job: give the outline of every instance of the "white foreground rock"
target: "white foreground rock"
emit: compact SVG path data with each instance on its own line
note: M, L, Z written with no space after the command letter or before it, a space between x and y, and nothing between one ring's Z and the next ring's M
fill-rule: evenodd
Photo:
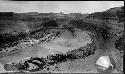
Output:
M109 58L109 56L103 56L99 58L96 63L97 65L102 66L108 68L110 66L112 66L111 62Z
M112 63L111 62L111 58L110 60L109 56L101 56L96 62L98 72L101 73L112 73L114 69L114 67Z

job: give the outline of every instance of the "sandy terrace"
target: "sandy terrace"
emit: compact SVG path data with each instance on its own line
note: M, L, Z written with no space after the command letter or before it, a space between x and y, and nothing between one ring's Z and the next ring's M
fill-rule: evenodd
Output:
M76 48L79 48L80 46L84 46L90 43L91 43L91 39L89 35L88 36L87 31L83 32L76 33L79 34L76 38L72 37L71 33L68 31L64 31L66 32L63 32L61 37L56 39L52 41L42 43L35 46L29 46L31 47L21 49L21 51L12 55L0 58L0 63L3 64L11 62L18 62L22 59L26 58L27 57L34 57L36 56L41 57L45 57L50 54L61 53L66 53L66 52Z

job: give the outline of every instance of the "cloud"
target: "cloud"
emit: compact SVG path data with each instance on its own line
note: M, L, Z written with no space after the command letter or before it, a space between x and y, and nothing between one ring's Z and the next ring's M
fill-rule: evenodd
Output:
M91 13L101 11L103 11L113 7L117 7L124 6L124 2L122 1L0 1L0 12L21 12L19 13L24 12L38 12L42 13L57 12L72 13Z

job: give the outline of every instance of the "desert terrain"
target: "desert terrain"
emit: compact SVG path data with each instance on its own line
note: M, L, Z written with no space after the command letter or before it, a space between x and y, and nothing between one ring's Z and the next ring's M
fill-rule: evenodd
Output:
M0 42L1 40L0 49L0 72L6 72L6 69L9 73L9 65L7 69L6 67L5 65L14 63L16 64L25 63L25 61L34 59L36 57L40 59L44 59L45 64L39 65L42 67L40 67L32 62L31 69L30 66L25 69L21 70L15 67L14 68L16 71L21 72L40 72L47 73L45 72L60 73L98 73L95 64L97 60L100 56L109 56L113 59L113 63L115 66L115 70L114 68L113 73L123 73L123 69L124 41L124 23L123 19L121 19L124 12L123 11L123 7L119 7L120 10L113 8L103 12L90 14L83 18L82 17L84 16L82 16L78 18L74 18L75 14L75 12L73 17L70 16L70 14L66 15L61 13L59 14L64 16L63 17L58 15L57 17L55 12L52 17L49 12L45 17L43 12L43 14L39 12L39 17L34 14L35 15L30 15L30 13L0 13L2 16L0 20ZM122 16L120 18L116 18L116 13L117 11L121 11L117 17ZM99 14L107 14L112 16L108 17L110 16L102 16ZM110 14L114 12L114 15Z

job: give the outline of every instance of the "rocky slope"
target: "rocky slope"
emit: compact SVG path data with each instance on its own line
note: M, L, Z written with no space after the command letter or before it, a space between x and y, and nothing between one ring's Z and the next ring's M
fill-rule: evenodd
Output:
M6 24L5 26L1 26L0 28L1 30L1 34L0 39L2 39L3 43L0 47L2 51L0 57L0 62L4 65L6 70L20 70L33 72L37 71L44 72L87 72L91 73L93 72L97 72L95 65L95 63L98 58L99 57L103 55L107 55L112 57L115 62L114 64L116 64L116 68L113 72L123 72L122 65L123 61L123 55L124 35L123 30L124 32L124 27L122 19L119 19L119 17L123 18L122 16L123 14L122 7L118 8L113 8L109 10L102 12L90 14L88 17L80 19L78 17L77 19L69 18L54 19L54 17L50 17L40 18L42 17L37 18L38 16L35 15L36 17L30 15L23 16L18 17L18 20L17 17L19 15L7 15L15 17L14 19L9 19L11 18L5 19L7 17L4 17L4 19L0 20L0 24ZM65 46L69 47L72 46L76 45L75 47L79 46L80 42L84 42L88 39L89 42L89 37L90 36L92 38L93 42L88 44L84 43L85 45L77 48L71 48L70 52L69 50L67 51ZM83 31L88 31L91 33L87 33L89 36L86 36L85 35L86 40L84 38L82 41L82 37L84 37L84 35L82 36L81 32L85 32ZM14 24L11 28L9 23ZM30 57L29 58L25 60L21 60L21 59L25 59L26 57ZM11 32L12 35L8 35L8 32ZM10 41L6 41L6 39L11 39ZM66 31L67 31L65 35L62 34ZM2 47L2 45L4 45L8 47ZM79 35L78 39L77 37L80 32L80 37ZM69 43L65 42L69 40L70 40ZM6 29L10 31L5 32ZM63 47L59 46L57 45L63 45ZM56 52L52 50L57 49ZM46 14L46 16L49 16L49 14ZM102 14L106 14L103 17ZM74 45L72 45L73 43L72 42L74 41ZM111 15L109 16L107 18L107 15ZM16 43L14 45L14 42L18 42ZM77 38L75 40L74 37ZM11 45L13 46L9 46L7 45ZM9 63L10 61L10 64L6 64ZM117 16L114 15L117 14ZM7 48L10 47L12 48L10 49L11 48ZM20 14L23 15L25 14ZM17 29L19 28L20 30ZM43 44L41 43L44 42ZM49 50L52 49L51 51ZM65 51L62 50L64 49Z

